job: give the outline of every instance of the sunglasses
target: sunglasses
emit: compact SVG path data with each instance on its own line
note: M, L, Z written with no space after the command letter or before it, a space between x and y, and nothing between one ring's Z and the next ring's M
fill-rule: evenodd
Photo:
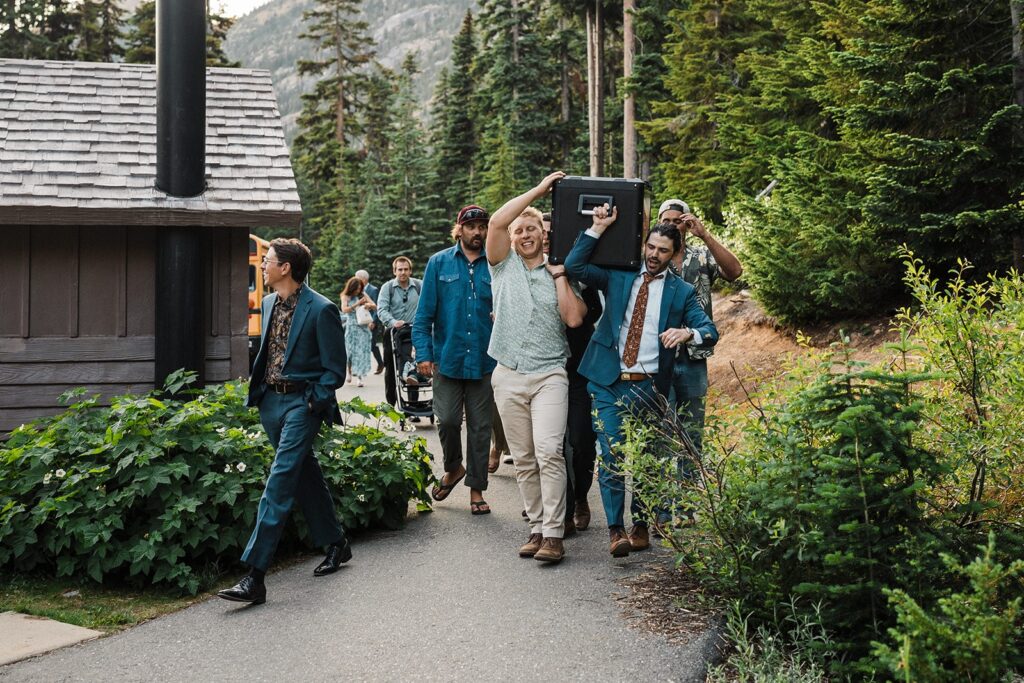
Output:
M460 216L459 221L460 224L471 221L478 220L487 220L489 217L485 210L477 208L473 208L466 211Z

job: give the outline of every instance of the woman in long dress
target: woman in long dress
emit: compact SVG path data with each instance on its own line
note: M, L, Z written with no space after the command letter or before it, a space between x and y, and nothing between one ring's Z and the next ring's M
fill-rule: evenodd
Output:
M372 332L369 325L360 325L357 320L357 308L365 307L367 311L372 310L375 306L369 296L365 294L363 281L356 277L351 277L347 282L344 289L340 295L341 310L346 319L345 330L345 340L351 372L350 383L355 377L358 387L364 386L363 379L370 371Z

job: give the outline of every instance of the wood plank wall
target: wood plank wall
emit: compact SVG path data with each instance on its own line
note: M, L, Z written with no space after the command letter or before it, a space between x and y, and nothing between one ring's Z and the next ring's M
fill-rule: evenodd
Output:
M5 247L0 250L0 435L29 420L61 411L57 397L68 389L81 386L107 399L118 394L151 390L154 378L155 264L156 229L152 227L94 226L87 227L5 226ZM206 282L208 334L206 341L206 379L215 382L248 375L247 336L248 230L244 228L219 228L208 231L209 256Z

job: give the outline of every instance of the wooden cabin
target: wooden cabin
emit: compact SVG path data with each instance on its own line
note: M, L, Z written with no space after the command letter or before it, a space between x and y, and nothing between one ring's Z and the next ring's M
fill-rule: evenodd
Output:
M202 292L205 347L205 381L215 382L248 375L248 235L252 228L270 226L298 228L301 209L269 72L243 69L206 69L206 192L190 199L173 198L156 189L156 66L0 59L0 359L0 435L34 418L59 412L58 395L79 386L105 397L154 388L154 323L161 314L156 305L156 246L161 229L185 226L201 231L206 258Z

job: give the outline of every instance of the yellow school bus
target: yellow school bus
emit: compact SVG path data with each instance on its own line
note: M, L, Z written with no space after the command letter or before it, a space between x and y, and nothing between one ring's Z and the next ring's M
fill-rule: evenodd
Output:
M264 284L262 268L262 261L268 251L270 246L269 242L254 235L249 234L249 260L248 271L249 279L248 302L248 329L250 369L259 349L261 330L261 303L264 296L269 293Z

